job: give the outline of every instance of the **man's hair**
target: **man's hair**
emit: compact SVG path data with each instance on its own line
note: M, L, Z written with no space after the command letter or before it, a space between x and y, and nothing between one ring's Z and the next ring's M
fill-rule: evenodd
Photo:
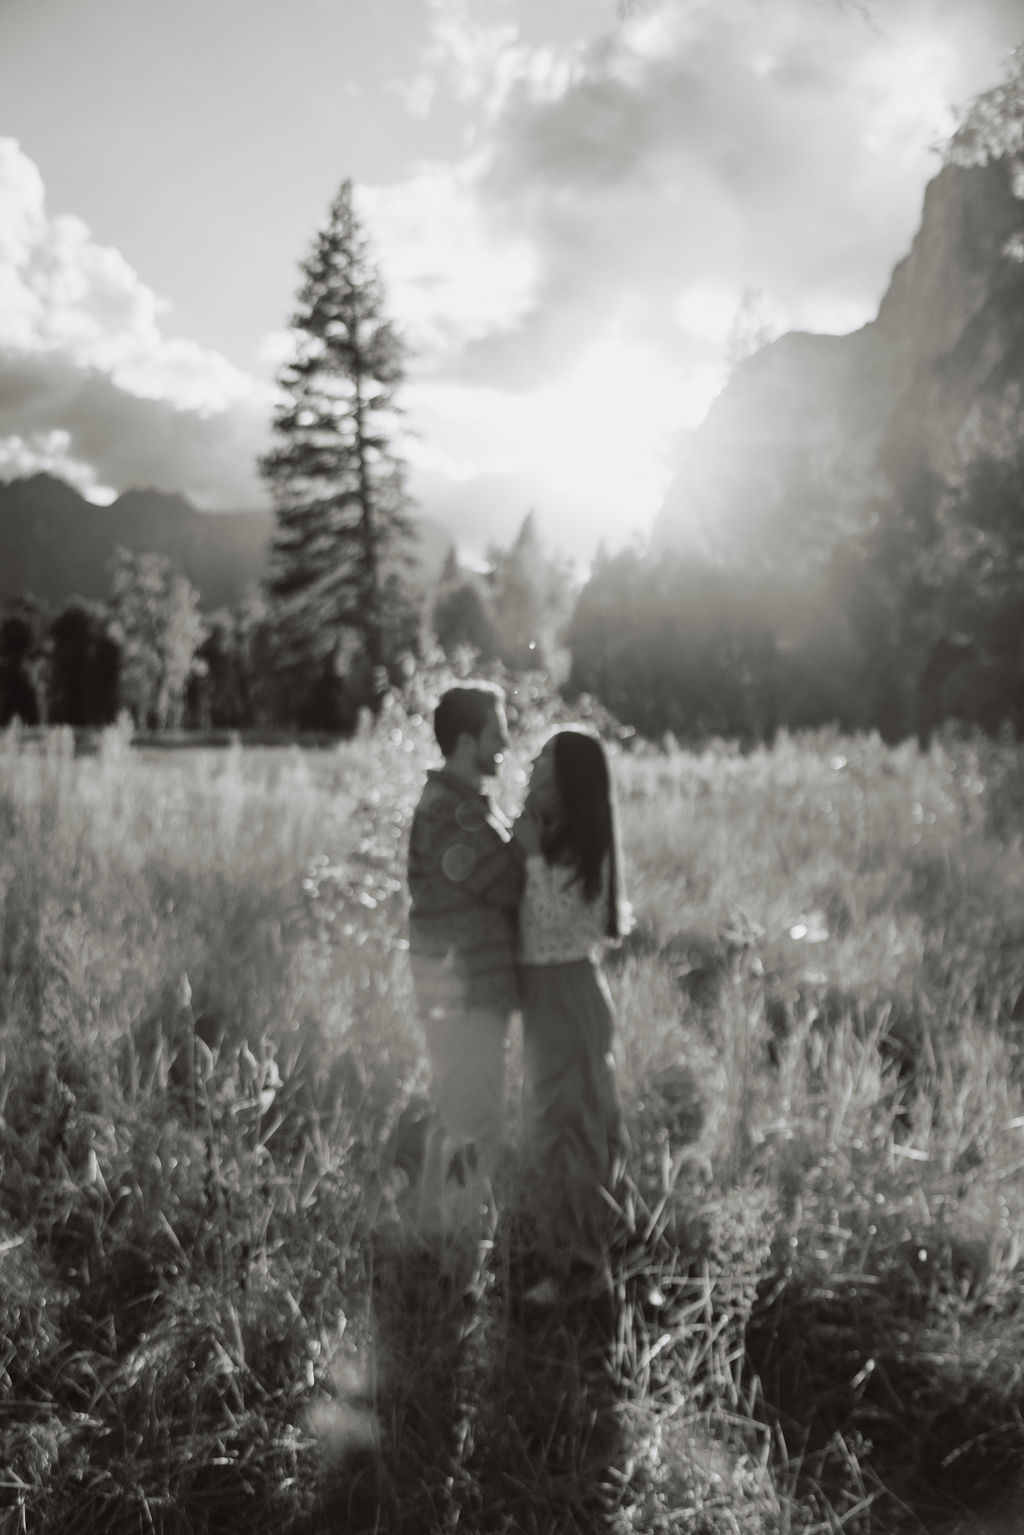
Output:
M440 698L434 714L434 732L441 751L446 758L454 753L463 734L467 734L476 739L492 717L496 708L505 702L504 690L497 684L481 681L467 683L448 689Z

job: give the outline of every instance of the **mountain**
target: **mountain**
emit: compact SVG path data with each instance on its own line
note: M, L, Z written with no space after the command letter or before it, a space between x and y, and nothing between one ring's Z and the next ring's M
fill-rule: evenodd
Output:
M129 490L107 507L92 505L65 482L46 474L0 483L0 602L28 591L55 607L74 595L105 601L110 592L110 563L116 546L164 554L197 588L207 609L231 605L264 574L273 519L269 512L202 513L181 496L149 490ZM428 519L414 519L416 539L414 572L417 585L434 584L453 545L446 532Z
M787 333L740 364L691 441L651 532L652 550L701 545L804 555L825 544L844 522L899 502L914 513L955 470L969 440L976 453L1001 413L1021 411L1024 398L1024 265L1010 250L1024 222L1024 206L1015 192L1013 163L1008 157L977 166L946 165L926 188L921 224L908 256L896 267L875 321L847 336Z

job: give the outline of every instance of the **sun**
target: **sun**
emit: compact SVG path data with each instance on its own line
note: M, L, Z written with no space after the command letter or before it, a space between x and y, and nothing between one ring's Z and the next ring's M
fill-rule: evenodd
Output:
M600 542L613 549L645 533L659 508L672 474L673 446L680 430L697 425L723 382L720 366L676 370L648 344L611 332L593 343L556 381L529 393L440 385L424 386L419 396L430 412L434 462L453 478L469 479L477 475L518 475L536 486L538 523L546 539L572 559L587 562Z

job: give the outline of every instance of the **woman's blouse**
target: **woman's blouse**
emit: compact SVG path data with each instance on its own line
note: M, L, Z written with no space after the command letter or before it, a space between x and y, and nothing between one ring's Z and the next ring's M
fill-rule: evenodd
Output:
M607 857L602 866L601 887L595 899L588 902L573 868L562 864L548 864L543 855L538 853L527 857L525 865L525 885L520 907L519 954L521 963L531 965L553 965L597 956L607 939L607 924L609 868Z

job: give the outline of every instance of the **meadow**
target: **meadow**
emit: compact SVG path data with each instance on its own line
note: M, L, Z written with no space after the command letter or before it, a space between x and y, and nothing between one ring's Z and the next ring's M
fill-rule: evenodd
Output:
M428 1082L411 999L403 937L405 828L434 746L422 716L397 704L371 729L332 750L140 751L116 728L81 758L68 731L0 738L0 1532L467 1533L471 1535L631 1535L922 1531L1011 1527L1024 1461L1024 756L1016 746L948 736L925 748L821 733L754 750L623 744L614 756L635 930L607 964L620 1019L619 1066L633 1154L604 1289L539 1315L526 1306L530 1218L517 1181L515 1040L511 1051L509 1145L498 1228L474 1269L455 1284L402 1221ZM514 810L548 718L539 708L523 716L497 795Z

